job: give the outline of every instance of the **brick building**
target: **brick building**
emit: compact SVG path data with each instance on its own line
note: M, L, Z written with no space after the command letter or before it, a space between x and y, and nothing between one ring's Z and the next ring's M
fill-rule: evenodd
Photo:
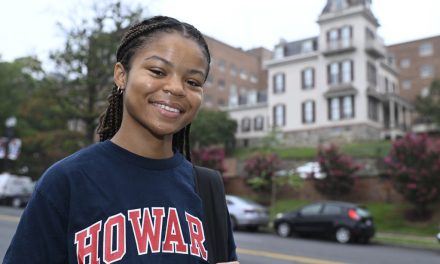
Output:
M427 38L391 45L387 47L389 51L394 59L398 69L399 73L398 77L401 89L401 95L413 104L418 96L424 97L429 95L429 87L433 80L440 77L440 36L435 36ZM416 131L422 131L428 129L423 123L421 119L416 116L413 129Z
M259 48L247 51L233 47L220 41L205 35L206 40L210 49L212 58L211 65L211 71L205 84L204 97L204 107L214 109L214 110L248 104L255 104L266 100L267 80L267 71L263 69L262 64L263 60L270 58L271 54L269 50L263 48Z

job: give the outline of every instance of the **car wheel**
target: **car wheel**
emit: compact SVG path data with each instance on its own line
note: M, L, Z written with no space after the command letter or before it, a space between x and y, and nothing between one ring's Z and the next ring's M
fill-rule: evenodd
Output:
M13 198L11 202L12 207L16 208L20 208L21 206L21 202L20 198Z
M337 242L344 244L349 242L351 238L351 232L348 228L344 227L338 227L335 233L335 238Z
M285 222L281 223L277 226L277 234L282 237L286 237L290 236L291 232L291 228L289 224Z

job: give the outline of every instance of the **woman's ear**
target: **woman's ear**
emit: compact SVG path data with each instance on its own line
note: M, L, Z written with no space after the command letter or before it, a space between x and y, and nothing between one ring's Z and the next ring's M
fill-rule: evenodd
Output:
M114 81L116 85L122 89L125 88L126 84L126 72L123 65L119 62L117 62L114 67Z

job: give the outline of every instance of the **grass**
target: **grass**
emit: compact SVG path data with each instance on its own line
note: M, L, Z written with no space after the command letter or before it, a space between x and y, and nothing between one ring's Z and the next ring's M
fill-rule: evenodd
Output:
M364 142L345 144L338 145L342 153L349 155L356 158L370 158L383 157L387 155L391 147L391 143L388 141L367 141L369 142ZM282 159L291 159L310 160L315 158L317 153L317 148L313 147L291 147L287 148L279 148L272 150ZM254 153L258 152L262 152L265 150L261 148L239 148L234 151L233 156L238 159L242 160L246 159Z

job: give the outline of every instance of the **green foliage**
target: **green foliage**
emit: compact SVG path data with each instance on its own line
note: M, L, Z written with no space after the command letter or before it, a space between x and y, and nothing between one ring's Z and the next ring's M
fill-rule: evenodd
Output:
M81 24L71 29L64 29L66 36L66 41L62 50L51 53L52 60L56 63L58 72L62 79L62 88L65 93L65 101L68 106L70 118L78 119L84 121L86 128L86 138L90 144L93 140L95 131L97 124L97 119L104 110L104 106L102 103L110 93L113 82L113 65L116 63L114 55L124 32L127 26L135 22L140 20L142 9L131 10L123 5L119 2L107 3L95 11L94 17L88 20L83 20Z
M45 75L42 69L40 61L32 57L24 57L16 59L12 62L0 62L0 131L2 136L4 133L4 121L10 116L17 116L19 111L24 104L25 100L30 97L40 88L41 81L33 77L37 77L40 78Z
M415 107L420 116L421 121L426 121L435 123L440 127L440 79L436 79L431 83L428 96L423 97L419 96L416 101Z
M252 189L265 193L271 193L273 180L274 182L275 172L279 169L280 161L277 155L264 153L252 155L252 157L245 161L244 169L247 174L248 179L248 183Z
M316 190L325 195L331 198L340 198L351 192L355 178L355 174L361 167L355 163L350 156L341 154L335 145L330 145L326 146L321 146L319 149L317 158L319 163L321 172L326 176L322 179L316 179L312 173L308 176L313 180Z
M209 147L209 146L221 144L228 148L233 144L237 125L235 121L229 117L227 112L220 111L216 111L201 109L198 114L196 119L192 122L191 127L191 131L190 140L194 146L199 147Z
M23 138L23 143L21 156L17 161L16 168L20 168L27 167L28 171L27 174L35 180L52 164L85 146L84 137L80 133L64 130L51 130L53 131L42 132L38 132L31 136Z
M431 138L427 135L408 134L403 138L395 142L389 155L385 160L385 164L388 166L388 171L395 188L406 200L414 205L414 213L413 217L422 218L429 217L429 212L428 205L434 203L440 199L440 140Z

